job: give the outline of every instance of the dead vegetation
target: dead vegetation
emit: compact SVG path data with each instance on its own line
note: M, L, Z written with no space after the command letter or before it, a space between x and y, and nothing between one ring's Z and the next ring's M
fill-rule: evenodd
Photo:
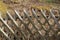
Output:
M45 40L46 39L46 40L59 40L59 35L60 35L60 33L59 33L57 28L58 27L57 24L54 24L55 23L53 18L50 18L49 14L46 14L48 19L49 19L48 22L49 22L49 24L46 22L47 20L41 15L41 12L39 11L40 10L42 9L46 10L46 9L48 9L49 11L50 7L47 6L47 7L45 7L46 5L48 5L48 4L39 3L39 1L36 0L19 0L17 2L14 2L14 1L9 1L7 0L7 1L4 1L5 4L7 4L9 7L8 7L9 11L14 19L15 19L16 22L17 22L17 24L19 25L19 27L22 30L22 32L24 32L24 34L26 36L26 40L38 40L41 39L41 40ZM16 26L14 24L10 18L9 19L7 22L8 25L13 29L16 35L18 35L18 37L22 40L24 40L24 38L23 38L22 34L20 33L20 31L17 30ZM28 27L32 33L31 35L30 32L27 30L27 28L25 28L25 26L23 25L19 19L16 19L17 16L15 15L14 9L16 9L19 12L19 15L23 18L24 23L26 23ZM10 31L7 29L7 27L0 21L0 25L3 28L4 32L6 32L8 35L12 40L16 40L15 37L12 35L12 33L10 33ZM38 30L38 32L37 31L33 26L32 23L29 22L28 18L24 14L23 9L26 8L29 13L29 16L34 24ZM39 21L41 21L42 24L42 26L39 24L39 22L37 22L36 18L33 16L33 14L31 10L32 8L36 9L37 16ZM2 33L0 40L5 40L5 39ZM59 15L59 12L54 12L55 13L55 17L56 15ZM42 38L39 36L41 34ZM43 29L41 29L43 25ZM53 27L50 29L50 27ZM37 33L39 32L40 34ZM56 13L58 13L58 14L56 14ZM52 26L49 26L52 25ZM47 7L49 7L47 8ZM51 24L49 25L49 24ZM32 34L34 34L32 35ZM36 5L37 5L37 6ZM41 6L40 6L41 5ZM34 6L34 7L33 7ZM36 7L35 6L36 6ZM44 7L43 7L44 6ZM48 12L49 13L49 12ZM7 16L8 17L8 16ZM49 18L50 18L50 19ZM50 29L50 30L49 29Z

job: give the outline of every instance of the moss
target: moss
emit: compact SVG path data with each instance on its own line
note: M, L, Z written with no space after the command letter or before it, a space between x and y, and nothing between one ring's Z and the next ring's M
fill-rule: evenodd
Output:
M1 1L0 2L0 11L3 17L4 16L6 15L7 8L7 5L5 4Z

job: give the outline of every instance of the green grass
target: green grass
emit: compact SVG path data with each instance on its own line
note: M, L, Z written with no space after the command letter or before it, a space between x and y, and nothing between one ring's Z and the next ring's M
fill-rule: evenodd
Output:
M54 0L38 0L41 2L45 2L50 3Z
M46 0L46 2L51 3L53 1L51 0Z

